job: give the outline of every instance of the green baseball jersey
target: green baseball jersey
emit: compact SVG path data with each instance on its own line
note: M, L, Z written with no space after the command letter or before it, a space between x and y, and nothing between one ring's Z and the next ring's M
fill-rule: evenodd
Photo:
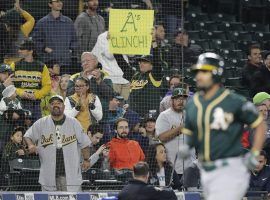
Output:
M263 119L261 115L259 115L254 105L243 97L221 87L211 99L206 100L198 93L195 94L192 100L187 103L186 108L185 128L181 131L188 136L188 144L195 147L198 151L200 160L205 161L212 161L218 159L238 156L242 154L241 138L243 131L244 124L247 124L254 128L260 124Z

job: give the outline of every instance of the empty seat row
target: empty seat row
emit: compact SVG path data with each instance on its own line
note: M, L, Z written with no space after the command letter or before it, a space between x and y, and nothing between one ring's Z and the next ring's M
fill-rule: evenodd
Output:
M194 12L187 12L186 16L186 20L189 21L193 22L200 21L210 21L223 22L221 21L235 22L236 20L235 16L226 14L218 13L213 14L209 15L205 13L200 13L196 12L192 11Z
M184 26L185 29L188 30L199 30L218 31L238 31L257 32L269 32L269 26L267 25L255 23L252 23L244 24L240 22L222 22L218 23L213 21L205 21L195 22L185 21Z
M227 31L229 32L221 31L188 31L189 38L194 40L205 39L217 39L222 40L241 41L256 41L260 42L269 41L270 39L270 32L259 32L253 33L242 31L241 32L235 31Z

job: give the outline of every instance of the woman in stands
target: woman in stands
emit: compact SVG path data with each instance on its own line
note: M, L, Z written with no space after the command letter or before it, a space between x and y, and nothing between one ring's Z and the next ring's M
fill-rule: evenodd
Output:
M181 188L181 184L178 176L171 164L167 159L165 146L161 143L155 143L157 144L150 145L148 151L147 155L147 159L146 159L149 165L150 171L150 175L149 180L150 184L156 185L161 187L170 186L174 189L179 189Z
M60 78L59 86L58 87L56 91L57 91L57 95L58 94L64 98L65 99L66 97L68 84L70 77L70 75L68 74L63 74Z
M89 80L86 78L82 77L78 77L75 82L75 93L65 99L65 114L69 116L77 118L77 119L81 124L85 132L86 133L89 126L101 120L103 115L101 102L100 101L99 97L91 92L89 88Z

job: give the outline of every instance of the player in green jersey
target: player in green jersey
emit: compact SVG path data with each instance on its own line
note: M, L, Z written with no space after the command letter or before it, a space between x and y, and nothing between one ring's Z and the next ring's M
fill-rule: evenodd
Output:
M198 91L194 96L187 104L186 109L185 126L181 132L187 135L186 145L180 147L180 156L185 157L189 154L189 149L194 146L197 150L200 163L201 179L205 196L207 200L240 200L244 196L249 184L249 174L248 169L254 168L258 163L256 159L264 143L265 131L265 125L263 121L262 116L258 114L254 105L243 97L227 89L222 86L222 78L224 67L224 60L218 55L214 53L204 53L199 56L197 63L190 69L194 73L196 84ZM251 151L243 157L244 152L240 141L245 123L255 130L254 144Z

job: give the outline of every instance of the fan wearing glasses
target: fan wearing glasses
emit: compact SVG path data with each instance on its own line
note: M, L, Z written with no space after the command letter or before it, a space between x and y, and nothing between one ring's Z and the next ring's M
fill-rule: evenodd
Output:
M85 132L86 133L89 126L101 120L103 115L102 106L99 97L91 92L89 88L89 81L87 78L83 77L78 77L75 82L75 92L73 95L69 96L65 99L65 114L68 116L75 117L81 124Z

